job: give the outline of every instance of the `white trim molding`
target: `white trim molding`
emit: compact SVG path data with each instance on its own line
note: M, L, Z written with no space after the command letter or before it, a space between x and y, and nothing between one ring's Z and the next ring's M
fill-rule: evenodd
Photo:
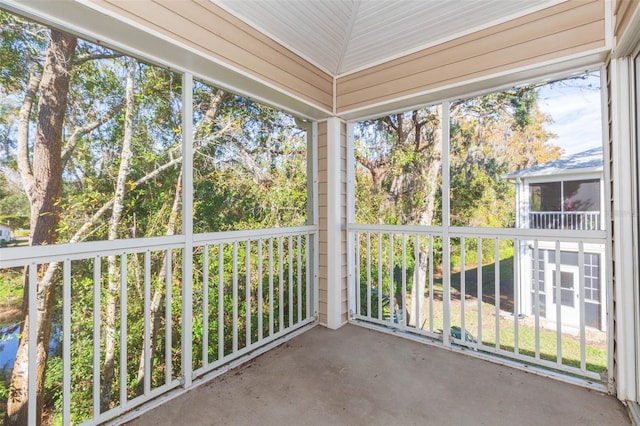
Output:
M634 287L638 282L634 272L634 263L635 242L633 237L635 196L632 192L633 162L631 107L631 87L630 60L626 58L612 59L610 64L611 82L612 147L611 160L612 195L615 209L611 212L612 218L614 266L613 271L615 279L613 293L615 304L615 313L616 369L615 373L617 397L621 400L637 401L636 381L638 377L635 359L636 336L635 323L635 307Z

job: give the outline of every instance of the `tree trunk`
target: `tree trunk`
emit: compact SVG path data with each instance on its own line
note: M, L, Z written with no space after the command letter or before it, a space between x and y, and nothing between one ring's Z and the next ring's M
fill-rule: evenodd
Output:
M425 204L417 224L423 226L431 226L432 224L437 192L438 173L442 163L442 155L447 155L442 152L442 124L434 131L431 161L428 162L428 166L424 173L429 186L425 193ZM434 249L424 244L420 244L418 252L419 257L416 261L416 266L414 274L414 284L411 291L410 325L420 328L423 322L422 318L426 310L420 308L420 318L418 318L418 302L423 306L429 263L429 251ZM438 116L442 116L441 106L438 106ZM449 196L447 193L442 196Z
M24 188L30 202L31 211L30 230L30 245L56 244L60 200L62 193L62 165L61 160L62 140L62 131L66 109L73 57L77 41L75 37L52 30L50 43L46 52L45 62L39 86L40 98L39 97L36 131L33 153L33 165L28 160L28 130L20 134L19 166ZM37 332L36 384L37 400L36 419L28 419L28 324L30 311L23 317L22 333L11 377L7 407L6 425L40 424L43 404L45 376L52 322L53 294L52 278L56 268L54 264L41 267L38 273L36 334ZM33 100L30 83L23 106L30 109ZM29 287L25 287L24 296L24 306L28 304Z
M165 252L161 268L158 275L158 285L154 291L150 305L150 313L151 317L149 335L150 333L150 345L152 349L152 354L157 342L157 336L160 328L162 309L161 311L162 302L164 298L164 282L166 278L167 271L166 264L166 255L171 256L171 252ZM179 210L180 210L182 195L182 170L178 177L171 211L167 229L166 235L170 236L175 235L177 228ZM136 394L141 395L144 391L145 363L144 350L140 356L136 387ZM150 370L153 371L153 356L150 357ZM164 344L171 345L171 342L168 341Z
M135 97L134 82L136 67L136 61L130 58L127 65L127 74L125 100L125 116L124 133L120 159L119 171L117 176L112 214L109 222L108 235L108 240L116 240L119 236L119 229L122 217L127 178L129 174L132 153L131 148L133 136L135 109ZM113 384L115 355L117 334L116 321L120 290L120 279L116 256L108 256L108 282L105 323L105 357L103 371L103 381L100 402L102 412L109 410Z

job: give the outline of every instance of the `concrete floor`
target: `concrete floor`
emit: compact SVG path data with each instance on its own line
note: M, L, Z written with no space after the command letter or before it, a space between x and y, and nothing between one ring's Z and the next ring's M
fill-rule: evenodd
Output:
M616 398L593 391L460 354L352 325L346 325L335 332L318 326L240 367L156 408L129 423L136 426L151 425L476 425L624 425L631 424L624 406Z

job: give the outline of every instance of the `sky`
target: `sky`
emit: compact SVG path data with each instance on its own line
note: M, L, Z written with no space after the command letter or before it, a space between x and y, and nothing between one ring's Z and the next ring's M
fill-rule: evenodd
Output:
M602 145L601 97L599 73L592 73L585 79L576 79L544 86L540 88L539 104L542 111L550 115L555 122L544 126L559 137L551 142L561 146L566 154L571 154Z

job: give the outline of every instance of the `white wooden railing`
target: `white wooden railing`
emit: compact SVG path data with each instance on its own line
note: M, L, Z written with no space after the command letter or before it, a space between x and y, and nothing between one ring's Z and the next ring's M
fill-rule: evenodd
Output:
M600 219L601 215L599 211L567 211L563 212L555 211L537 211L535 212L529 212L529 220L528 227L531 229L556 229L579 230L598 230L602 229Z
M250 355L281 338L316 321L317 231L315 225L290 228L200 234L187 241L184 236L178 236L31 247L5 248L0 252L0 273L27 267L29 271L29 326L28 341L36 341L37 297L38 272L47 265L58 269L50 285L60 288L62 320L62 424L101 424L176 388L192 386L192 380L242 357ZM116 303L115 358L115 381L119 384L110 395L103 395L103 373L107 333L105 329L106 301L109 292L106 266L109 258L115 259L118 268L117 289L114 293ZM36 401L36 345L29 345L29 401ZM84 416L78 417L75 405L86 403L77 399L80 392L85 396L88 389L78 389L78 377L91 383L91 400ZM73 323L72 312L83 312L94 317L89 326ZM29 403L29 423L35 423L36 404ZM91 343L81 351L82 340L79 331L89 336ZM92 358L90 368L77 356L81 353ZM141 340L141 352L132 352L133 340ZM154 313L162 320L153 337ZM101 398L109 399L109 409L101 411ZM130 316L143 314L141 324ZM141 380L137 388L132 383L136 377ZM142 306L134 305L136 300L142 300Z
M349 224L351 254L350 279L351 321L392 329L451 348L470 349L476 354L509 359L524 368L581 377L580 382L604 390L610 360L604 331L587 330L585 318L585 252L595 250L602 253L601 268L606 265L604 254L606 235L604 231L531 230L527 229L399 226ZM552 300L561 300L561 286L546 286L556 294L547 294L547 319L542 315L540 303L541 286L533 283L533 277L539 277L541 263L531 261L537 259L542 250L555 254L555 261L547 266L556 283L561 281L561 252L574 251L578 258L579 277L575 295L578 323L567 333L567 313L561 303L551 305ZM598 333L605 343L599 342L600 358L594 361L589 333ZM605 271L600 270L600 291L606 292Z

